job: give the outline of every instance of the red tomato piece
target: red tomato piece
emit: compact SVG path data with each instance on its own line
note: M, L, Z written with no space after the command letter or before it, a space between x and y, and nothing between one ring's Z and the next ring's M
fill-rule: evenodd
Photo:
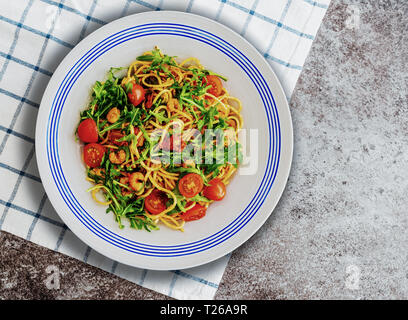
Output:
M114 144L119 146L123 146L128 145L128 142L124 141L119 142L116 140L118 140L124 137L124 135L121 131L120 129L113 129L109 131L109 141Z
M207 86L211 85L212 86L211 88L207 90L207 92L217 97L220 96L223 90L223 86L220 78L214 75L207 75L207 76L203 78L203 84L205 84Z
M87 143L94 143L98 141L98 131L97 126L94 120L90 118L83 120L79 125L77 130L79 139L84 142Z
M223 199L225 197L226 193L226 188L225 184L220 180L222 179L215 178L209 182L209 185L204 187L204 191L203 192L204 196L211 200L219 201Z
M151 95L148 95L147 100L145 106L148 110L149 109L152 107L153 101L153 94L149 94Z
M131 90L132 91L127 94L129 99L131 103L135 106L139 105L145 98L145 92L144 88L140 85L135 83L134 82Z
M198 193L202 191L203 187L204 186L202 177L198 174L194 173L189 173L180 179L178 186L180 193L187 198L191 198L198 194Z
M96 167L100 166L102 160L105 153L105 148L101 145L97 143L89 143L91 144L87 144L84 148L84 161L88 166L93 168Z
M185 221L192 221L200 219L204 217L206 213L206 207L202 206L197 203L194 207L187 211L180 214L180 217Z
M166 208L166 203L168 199L164 192L161 191L157 189L156 189L145 198L145 206L147 210L150 213L154 215L163 212Z

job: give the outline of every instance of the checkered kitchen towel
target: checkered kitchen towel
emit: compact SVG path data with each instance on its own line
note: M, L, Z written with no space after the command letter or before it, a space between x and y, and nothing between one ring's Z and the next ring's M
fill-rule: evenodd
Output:
M230 27L253 43L270 63L280 79L289 99L330 0L217 0L34 0L0 1L0 223L0 229L41 245L79 259L141 285L178 299L212 299L215 293L229 259L227 256L207 265L182 271L162 272L142 270L126 266L108 259L92 250L74 236L61 221L48 200L41 183L36 164L34 142L35 121L43 92L54 70L67 53L84 37L101 26L122 16L150 10L175 10L196 13L218 21Z

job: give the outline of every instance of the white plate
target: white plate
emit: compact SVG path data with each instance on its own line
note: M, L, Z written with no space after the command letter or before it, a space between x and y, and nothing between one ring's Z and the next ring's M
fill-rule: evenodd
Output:
M291 117L285 96L277 78L268 64L255 48L239 35L219 23L196 15L177 12L161 11L138 14L122 18L102 27L82 41L67 55L55 72L49 83L42 100L37 121L36 136L36 152L40 175L50 201L64 222L81 240L100 253L121 263L148 269L169 270L188 268L212 261L230 252L242 244L259 229L274 209L284 189L291 165L293 140ZM259 146L256 153L254 142L248 143L258 169L249 175L237 174L227 188L227 196L223 201L211 205L204 218L187 224L184 233L171 230L163 226L159 230L150 233L129 228L119 229L112 213L105 214L106 208L95 203L86 191L90 184L85 178L85 171L81 156L80 145L74 139L74 132L79 119L79 112L87 106L92 86L96 80L105 79L108 68L128 66L139 54L151 49L157 44L163 52L180 58L196 57L209 69L227 77L226 87L232 95L241 99L243 106L242 113L246 129L257 129Z

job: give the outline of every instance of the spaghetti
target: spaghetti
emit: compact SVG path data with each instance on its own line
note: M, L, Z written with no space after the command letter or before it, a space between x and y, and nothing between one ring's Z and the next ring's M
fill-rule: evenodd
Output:
M190 58L179 63L173 57L163 54L157 47L140 56L127 68L110 68L106 82L97 81L93 87L91 103L82 113L76 133L84 145L83 155L86 166L87 180L95 185L88 190L97 203L108 206L107 212L113 212L120 227L124 227L122 218L128 220L131 227L138 229L157 230L160 223L172 229L183 231L186 222L203 218L210 203L224 199L226 187L242 159L241 146L238 140L238 132L244 122L241 115L242 104L238 98L230 96L222 82L225 78L204 68L198 59ZM103 201L97 198L99 190L104 197Z

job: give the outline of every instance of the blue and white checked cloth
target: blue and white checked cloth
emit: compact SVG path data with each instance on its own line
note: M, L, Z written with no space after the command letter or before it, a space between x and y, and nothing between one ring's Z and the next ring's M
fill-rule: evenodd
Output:
M43 92L54 70L67 53L84 37L101 26L122 16L150 10L175 10L196 13L218 21L228 26L249 40L265 57L277 74L289 100L330 0L125 0L28 0L6 1L2 0L0 6L0 86L0 229L41 245L76 258L143 286L178 299L213 299L229 259L227 256L204 266L181 271L163 272L142 270L120 264L96 253L75 237L59 218L49 202L42 186L36 164L34 139L35 121Z

